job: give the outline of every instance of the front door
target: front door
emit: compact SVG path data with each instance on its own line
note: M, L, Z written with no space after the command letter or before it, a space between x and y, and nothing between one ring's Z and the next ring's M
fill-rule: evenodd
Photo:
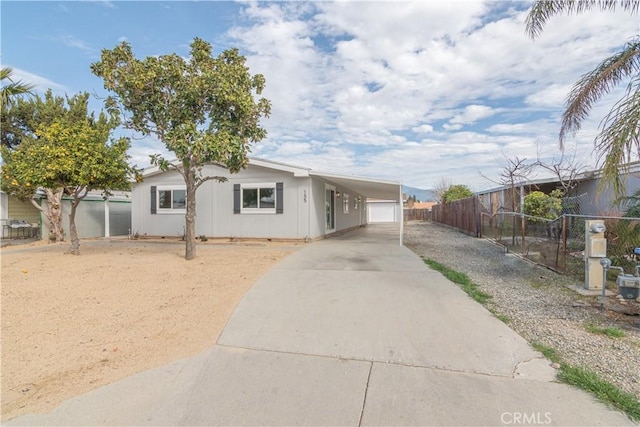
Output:
M335 187L326 185L325 196L325 224L326 232L329 233L335 231L335 192L336 194Z

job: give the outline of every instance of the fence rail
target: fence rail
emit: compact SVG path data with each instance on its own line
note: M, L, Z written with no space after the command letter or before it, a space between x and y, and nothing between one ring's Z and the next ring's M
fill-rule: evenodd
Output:
M476 196L443 205L432 206L431 220L457 228L468 234L487 238L505 247L508 251L519 254L525 258L559 272L584 279L585 220L603 220L606 228L605 237L607 241L607 255L615 265L623 267L627 272L633 272L635 266L640 260L633 249L640 246L640 218L631 218L611 216L592 216L573 214L565 214L554 220L538 218L515 212L500 212L491 214L480 204Z
M403 215L404 221L417 220L423 221L427 221L431 219L431 209L403 209Z
M454 201L449 203L436 205L432 206L432 221L442 223L459 229L467 234L479 237L480 235L479 217L480 209L479 202L477 197L470 197L463 199Z
M586 220L603 220L606 228L605 235L607 242L607 255L615 265L623 267L627 272L632 272L637 262L634 247L640 247L640 218L573 215L566 214L554 220L548 220L511 212L505 212L492 215L481 213L481 236L488 238L503 246L508 250L556 271L580 278L584 278L585 224Z

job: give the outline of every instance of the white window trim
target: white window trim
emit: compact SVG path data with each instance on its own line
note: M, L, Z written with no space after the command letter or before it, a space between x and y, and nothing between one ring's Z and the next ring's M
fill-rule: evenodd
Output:
M186 214L186 186L182 185L165 185L161 186L156 186L156 214L166 215L177 214ZM181 209L167 208L160 208L160 191L172 191L172 204L173 202L173 190L185 190L185 208Z
M261 182L259 183L244 183L240 185L240 210L241 214L276 214L277 198L276 182ZM258 196L259 194L259 189L266 188L273 188L274 200L274 208L244 208L243 203L244 199L244 195L243 193L245 188L248 189L258 189Z
M343 214L349 214L349 202L350 204L349 194L347 193L343 193L342 198L343 196L342 206L343 204Z

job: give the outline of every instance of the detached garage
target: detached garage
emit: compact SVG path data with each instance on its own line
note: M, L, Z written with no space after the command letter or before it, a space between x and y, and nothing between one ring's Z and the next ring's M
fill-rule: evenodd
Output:
M367 199L367 223L390 223L399 222L399 209L400 204L396 201L390 200Z

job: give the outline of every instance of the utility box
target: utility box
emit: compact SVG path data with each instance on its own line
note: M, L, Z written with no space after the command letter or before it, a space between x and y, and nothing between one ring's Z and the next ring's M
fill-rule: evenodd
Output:
M602 289L603 283L603 276L604 270L599 260L606 257L607 243L604 234L606 230L603 220L587 220L585 223L585 249L584 253L585 263L585 289Z
M589 242L589 244L587 248L589 257L593 257L602 258L606 257L607 253L607 242L604 237L600 238L596 238L592 237Z

